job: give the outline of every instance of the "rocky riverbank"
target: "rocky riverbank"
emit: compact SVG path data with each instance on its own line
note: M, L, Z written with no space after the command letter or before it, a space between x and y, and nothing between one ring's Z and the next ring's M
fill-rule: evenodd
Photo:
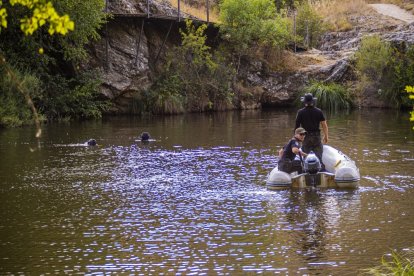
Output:
M291 106L299 91L312 80L333 81L341 83L347 83L349 87L354 87L355 75L352 64L352 58L363 36L369 34L378 34L398 48L414 44L414 23L410 24L378 13L373 9L368 9L362 14L348 16L354 28L345 32L329 32L324 35L319 48L295 53L291 51L285 53L283 58L288 60L291 64L287 70L271 70L263 61L257 60L244 61L241 72L242 80L241 88L250 91L253 96L241 100L234 108L250 109L264 106L273 107ZM170 25L170 21L159 19L145 19L126 15L116 17L110 21L103 31L102 40L92 46L91 54L92 58L87 66L101 68L103 72L103 79L102 94L114 103L113 113L134 113L142 94L150 87L156 75L157 68L163 64L165 51L178 44L180 40L179 29L184 23L176 22ZM139 2L124 0L117 2L116 6L109 7L111 12L119 14L125 14L148 13L147 1ZM378 88L374 85L366 90L359 98L357 104L361 106L380 107L386 107L387 103L380 100L378 96ZM151 1L150 10L151 14L162 14L170 16L177 16L177 11L166 2ZM210 35L214 34L218 31L211 27L208 31Z

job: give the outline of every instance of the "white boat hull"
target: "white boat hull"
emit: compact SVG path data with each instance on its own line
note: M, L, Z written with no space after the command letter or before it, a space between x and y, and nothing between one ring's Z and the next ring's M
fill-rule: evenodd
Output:
M326 172L319 172L315 174L304 173L299 175L296 173L289 174L285 172L279 171L277 166L271 171L267 178L266 184L267 188L271 190L289 188L304 188L308 186L327 188L357 188L359 185L360 177L359 170L356 166L354 161L353 161L347 156L334 148L324 144L324 149L322 158L323 164L324 162Z

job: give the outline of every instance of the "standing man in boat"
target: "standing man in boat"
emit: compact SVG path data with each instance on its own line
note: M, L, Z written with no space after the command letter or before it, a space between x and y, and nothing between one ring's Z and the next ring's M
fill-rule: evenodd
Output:
M279 152L279 156L278 169L287 173L292 173L290 172L298 171L299 174L302 173L302 160L307 154L300 150L303 141L304 141L306 134L306 130L300 127L295 130L294 136ZM300 160L295 160L297 154L298 156L299 154Z
M310 153L312 150L320 160L322 166L322 170L324 170L324 166L322 161L323 147L320 131L320 126L322 127L323 135L323 143L328 144L328 127L327 122L323 113L319 108L315 107L316 97L315 99L311 93L307 93L301 99L305 106L297 112L295 125L295 129L302 127L306 130L307 134L303 142L302 150L306 153Z

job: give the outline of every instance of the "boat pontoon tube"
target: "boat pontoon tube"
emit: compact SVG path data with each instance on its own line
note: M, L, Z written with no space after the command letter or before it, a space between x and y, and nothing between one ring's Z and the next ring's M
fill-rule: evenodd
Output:
M291 175L285 172L281 171L279 171L277 165L270 173L267 179L267 180L266 184L269 189L274 189L287 188L291 187L292 181Z

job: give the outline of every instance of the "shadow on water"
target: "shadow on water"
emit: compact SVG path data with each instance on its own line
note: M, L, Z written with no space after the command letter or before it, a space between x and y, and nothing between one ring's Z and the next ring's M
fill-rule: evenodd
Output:
M274 246L282 248L279 253L286 257L283 263L287 263L286 269L293 272L295 267L297 272L306 273L316 272L337 273L345 268L354 265L343 254L347 246L343 241L355 238L353 233L355 225L355 214L359 213L361 202L358 190L336 190L314 189L305 189L303 190L279 191L274 193L267 206L267 210L274 219ZM353 250L361 250L354 247ZM302 264L297 266L291 264ZM347 253L352 255L352 251Z
M326 243L325 237L327 233L326 224L327 219L326 214L323 209L324 200L316 190L306 189L304 192L292 194L289 201L294 206L292 211L287 213L287 221L292 225L297 225L301 231L298 234L296 238L301 249L301 250L296 253L303 255L305 261L311 262L314 261L318 261L326 257L326 252L324 247Z

